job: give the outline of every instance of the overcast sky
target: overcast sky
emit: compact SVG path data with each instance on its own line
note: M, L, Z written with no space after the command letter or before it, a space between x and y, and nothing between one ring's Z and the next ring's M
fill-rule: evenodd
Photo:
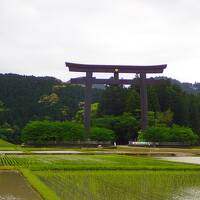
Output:
M169 64L163 75L175 78L181 81L196 82L200 82L200 0L0 0L0 73L15 73L42 76L53 76L61 79L65 81L72 77L80 76L81 74L69 73L63 62L68 61L80 63L115 64L145 65L152 64Z

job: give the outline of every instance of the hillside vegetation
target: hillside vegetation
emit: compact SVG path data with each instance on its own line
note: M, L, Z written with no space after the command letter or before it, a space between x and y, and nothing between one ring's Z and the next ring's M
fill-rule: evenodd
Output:
M21 142L21 136L22 130L28 122L33 121L74 121L72 122L83 124L84 90L83 86L72 85L52 77L44 77L24 76L13 74L0 74L0 138L14 142ZM99 128L107 128L113 131L115 135L114 137L118 143L122 143L126 144L130 140L135 140L138 136L140 129L140 90L138 85L133 85L129 87L118 86L114 85L112 86L106 85L105 90L93 89L93 95L92 102L94 103L92 109L92 125ZM160 79L160 83L152 86L148 86L148 99L149 111L148 115L150 127L171 127L174 125L191 128L194 134L200 135L200 93L193 94L185 92L179 85L173 84L171 80L164 78ZM100 136L99 129L95 129L95 134Z

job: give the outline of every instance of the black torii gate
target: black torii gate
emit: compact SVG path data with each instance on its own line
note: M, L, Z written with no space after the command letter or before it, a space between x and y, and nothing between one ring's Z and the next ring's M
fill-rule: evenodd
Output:
M166 64L160 65L139 66L125 65L108 65L86 64L79 64L75 63L65 62L67 68L68 66L69 70L69 71L78 72L86 72L86 77L74 78L72 78L70 82L73 84L85 84L85 98L84 119L84 123L87 136L89 138L91 122L90 116L91 110L91 100L92 88L92 84L117 84L126 85L137 84L139 83L140 87L141 110L141 118L142 120L141 127L143 131L147 126L148 124L147 116L148 110L147 89L146 85L149 84L153 84L157 81L149 79L146 79L146 74L149 73L163 73L164 69L168 66ZM140 74L139 82L135 81L131 79L119 79L119 73L131 73ZM92 77L94 72L99 73L114 73L114 78L108 79L97 79L94 77Z

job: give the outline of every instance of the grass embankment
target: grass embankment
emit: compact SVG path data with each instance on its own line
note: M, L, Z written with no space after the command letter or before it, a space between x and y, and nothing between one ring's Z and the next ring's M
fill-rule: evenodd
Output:
M98 148L83 148L75 147L77 148L61 147L23 147L12 144L1 139L0 140L0 151L13 150L19 150L24 152L25 153L31 154L33 150L34 151L75 151L82 152L82 153L94 155L99 153L100 154L108 153L111 154L122 154L127 155L125 154L134 155L140 155L138 156L145 155L161 156L180 155L192 155L196 156L200 155L200 147L176 148L161 148L137 147L119 146L116 148L112 147Z
M199 156L200 154L200 147L176 148L166 148L140 147L133 147L123 146L119 146L116 148L111 147L99 148L67 148L63 147L53 148L54 147L48 148L34 148L26 147L22 148L23 151L29 153L32 151L78 151L87 154L101 154L105 153L116 154L125 154L140 155L138 156L145 155L162 156L181 155L188 155Z
M9 151L18 150L19 148L19 147L2 139L0 139L0 152L1 150L4 151Z
M54 192L46 185L35 175L29 170L28 169L20 168L18 169L30 183L35 190L37 190L42 197L43 199L48 200L60 200L59 196L58 198L57 196L55 192Z
M163 148L158 147L154 148L155 147L139 147L123 146L119 146L116 148L111 149L107 148L102 148L100 151L112 152L116 153L117 152L122 152L137 154L138 152L138 156L140 154L145 154L149 155L149 153L155 153L159 154L167 153L171 153L179 155L180 154L186 154L190 155L191 154L196 155L200 155L200 147L185 147L180 148L176 147L168 148L161 147ZM96 149L89 150L91 149L83 149L83 151L96 151L94 150ZM97 151L99 151L100 150L96 150Z

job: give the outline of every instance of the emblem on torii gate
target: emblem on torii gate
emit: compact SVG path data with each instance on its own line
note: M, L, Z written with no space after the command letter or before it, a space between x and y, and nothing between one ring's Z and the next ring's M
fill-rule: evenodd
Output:
M146 74L151 73L162 73L167 66L166 64L160 65L139 66L129 65L108 65L86 64L79 64L75 63L65 62L66 65L69 69L69 71L78 72L86 72L86 77L73 78L69 81L73 84L85 84L85 96L84 119L84 124L87 136L89 138L91 122L91 116L90 118L91 110L91 102L92 88L92 84L111 84L109 85L116 84L125 85L140 84L140 90L141 112L141 127L143 131L148 125L148 118L147 120L148 108L147 89L146 84L153 84L157 81L146 78ZM139 74L139 81L132 79L119 79L119 73L130 73ZM97 79L93 77L93 73L114 73L114 78L108 79Z

